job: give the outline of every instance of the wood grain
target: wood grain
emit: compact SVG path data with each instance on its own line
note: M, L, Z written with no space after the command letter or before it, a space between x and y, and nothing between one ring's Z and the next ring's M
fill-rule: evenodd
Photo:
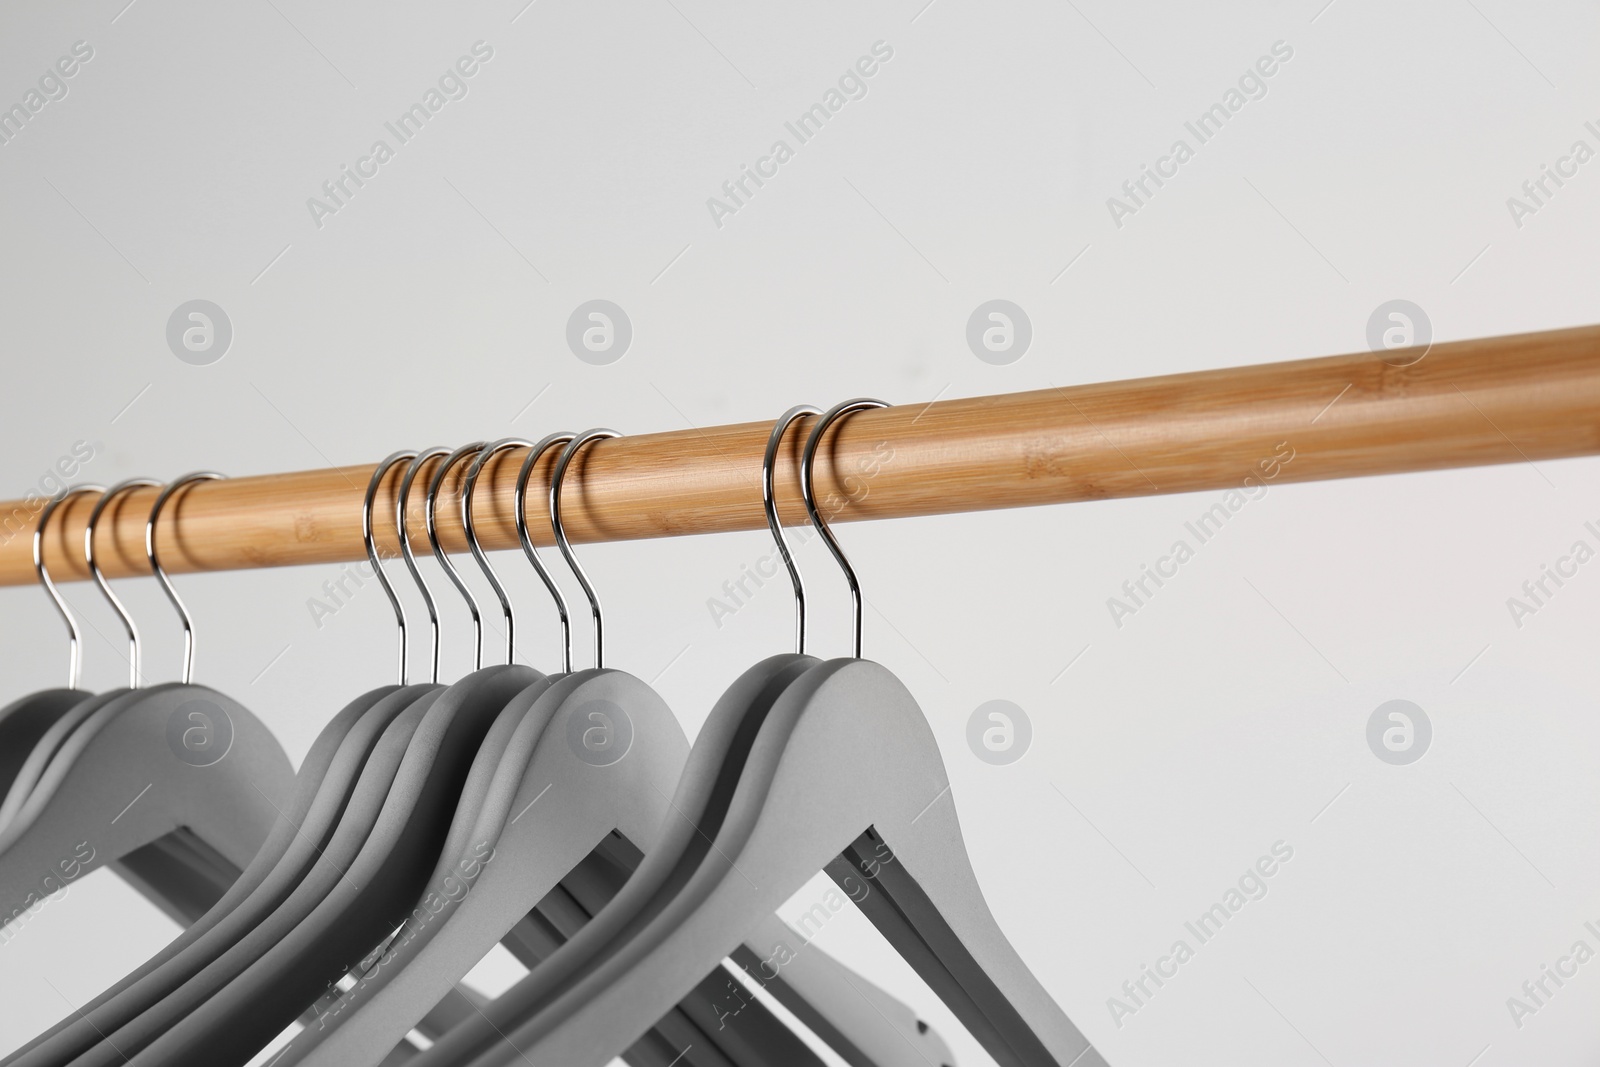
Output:
M1600 325L1556 331L1436 345L1415 363L1407 353L1360 354L895 407L856 413L836 425L818 458L816 485L835 521L894 518L1240 486L1289 448L1294 459L1276 464L1276 483L1539 460L1600 453ZM564 488L563 514L574 542L656 537L760 528L764 524L759 485L760 459L772 421L743 423L594 442L574 462ZM158 533L163 562L172 573L334 562L364 558L359 511L372 464L195 484L169 502ZM96 547L110 576L147 573L142 532L156 490L127 492L103 516ZM487 468L475 499L475 523L487 548L515 548L510 498L523 453L514 449ZM42 499L0 503L0 584L32 583L31 533ZM94 497L84 495L58 508L46 539L46 560L60 580L85 579L81 535ZM797 422L781 455L776 484L786 523L804 522L795 464L810 419ZM450 552L466 551L457 495L463 464L446 481L439 512L442 541ZM530 485L530 525L539 544L551 543L544 501L554 449L543 458ZM386 552L397 550L391 510L398 468L379 497L378 539ZM413 545L423 552L420 484L410 503Z

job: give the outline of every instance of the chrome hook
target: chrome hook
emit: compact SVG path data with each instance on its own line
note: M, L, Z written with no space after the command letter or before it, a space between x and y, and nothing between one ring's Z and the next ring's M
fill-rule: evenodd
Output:
M559 549L578 579L590 603L594 627L595 658L594 665L596 669L603 667L603 627L601 607L597 596L585 572L573 553L560 518L560 489L568 467L576 454L584 445L592 441L621 437L617 431L603 428L594 428L575 436L567 445L559 457L552 472L549 494L550 519L555 539Z
M839 403L822 414L808 436L802 456L800 475L802 493L809 517L845 574L852 597L854 640L854 658L861 659L862 643L862 598L856 574L815 504L813 469L818 446L828 427L840 417L861 410L890 407L887 403L877 399L861 398Z
M182 476L165 487L157 497L147 521L145 532L145 551L153 573L181 619L184 632L184 646L181 675L181 682L186 685L191 683L193 668L195 637L191 616L159 562L156 544L156 525L160 514L168 499L182 487L202 481L223 479L224 475L211 471L197 471Z
M530 449L528 460L522 466L513 494L514 520L524 551L556 602L564 636L563 671L571 671L570 625L564 596L546 571L527 533L524 509L527 479L537 458L555 441L570 441L572 434L553 434L537 444L520 438L505 438L492 443L481 451L468 470L463 491L463 524L467 534L470 549L500 601L507 626L507 663L513 662L515 648L513 608L506 592L476 536L471 504L479 476L484 466L498 453L515 448Z
M483 627L480 608L476 598L442 548L438 535L436 523L437 498L448 471L464 456L483 450L486 442L478 441L460 447L450 452L436 469L431 479L424 500L425 529L434 555L447 576L466 601L474 627L474 669L482 669Z
M795 598L796 616L796 654L803 654L805 650L806 607L803 583L780 523L775 500L775 465L777 453L787 430L799 417L820 415L819 408L802 404L791 408L780 417L770 435L763 458L762 471L763 505L768 525L790 576Z
M68 689L77 689L81 671L81 639L76 620L49 575L43 559L43 541L48 521L58 506L72 496L89 493L105 494L105 486L84 483L63 488L45 504L34 532L32 544L34 566L42 585L66 623L69 632L70 652Z
M548 572L533 543L527 526L526 509L527 486L533 469L544 452L558 443L570 442L574 436L571 432L558 432L548 435L532 446L520 469L514 492L514 517L519 539L525 555L551 594L556 603L563 642L563 672L571 673L572 667L572 637L569 610L565 595Z
M403 605L383 570L374 535L373 511L376 494L389 470L399 463L409 461L416 456L416 452L401 450L390 455L377 465L369 482L362 509L362 529L365 548L376 577L392 605L400 634L398 684L407 685L409 674L407 659L408 647L407 621ZM403 544L405 539L403 528L397 533Z
M530 442L517 438L502 438L482 448L467 470L461 495L462 520L470 551L500 602L506 625L506 663L513 663L515 650L515 625L514 610L506 591L478 541L472 510L472 503L479 475L486 464L498 453L516 447L530 447Z
M429 615L431 635L431 658L430 681L437 684L440 647L440 629L436 603L417 565L408 534L407 505L411 486L421 466L430 459L448 454L449 450L441 445L418 452L405 470L396 499L396 523L399 536L402 556L408 570L421 591Z
M111 500L124 491L137 488L162 486L160 482L142 478L134 478L122 481L112 486L101 496L92 509L85 527L85 554L92 577L121 620L129 639L130 655L130 689L140 688L141 670L140 637L134 621L103 575L95 558L95 530L100 516Z

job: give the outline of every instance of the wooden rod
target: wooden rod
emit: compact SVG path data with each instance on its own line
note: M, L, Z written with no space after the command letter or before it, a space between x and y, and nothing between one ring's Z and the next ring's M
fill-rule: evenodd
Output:
M835 521L889 518L1336 478L1570 457L1600 452L1600 325L1436 345L1419 359L1414 350L1351 355L869 410L842 419L817 457L818 495ZM603 440L589 445L570 468L563 492L563 516L575 543L762 528L759 464L772 421L765 421ZM157 536L164 565L173 573L350 561L364 558L359 516L371 464L194 484L168 502ZM143 551L144 527L156 490L123 494L103 514L96 544L108 576L150 573ZM486 548L516 548L510 500L523 453L512 449L486 469L475 498L474 520ZM33 583L31 536L43 499L0 502L0 585ZM46 533L46 562L59 580L84 579L83 527L94 498L85 494L58 508ZM777 493L786 523L805 522L796 476L799 447L813 420L804 419L791 430L777 470ZM439 508L441 538L449 552L466 551L457 496L464 463L447 477ZM530 525L538 544L552 543L544 502L555 449L540 461L530 485ZM398 467L379 496L377 526L382 552L398 550L391 514ZM423 553L420 479L410 502L412 545Z

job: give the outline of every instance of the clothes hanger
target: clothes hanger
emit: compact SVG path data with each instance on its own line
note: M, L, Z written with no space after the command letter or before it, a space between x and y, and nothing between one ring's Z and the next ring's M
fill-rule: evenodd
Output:
M596 852L586 857L564 882L540 900L536 914L522 916L502 940L519 960L530 968L591 915L622 881L637 858L614 861ZM482 846L468 852L466 844L484 802L490 772L504 776L511 761L510 779L497 778L503 798L514 788L526 761L499 739L521 723L541 693L562 676L556 676L526 689L498 719L477 758L449 836L457 851L446 847L429 885L466 888L464 873L476 873L481 864ZM562 630L564 672L571 673L571 630L565 599L535 550L526 525L526 490L531 471L548 447L573 440L571 433L556 433L535 444L519 439L505 439L482 450L469 468L462 493L462 518L470 549L500 601L506 619L508 660L514 648L514 616L505 591L477 540L472 505L477 479L485 464L501 451L518 446L528 451L513 493L514 520L523 550L556 603ZM732 1067L710 1041L703 1039L686 1016L699 1000L702 1017L723 991L720 984L708 977L709 992L698 992L657 1022L653 1032L622 1054L635 1067L661 1067L678 1060L686 1067ZM338 1006L330 1005L324 1024L309 1029L280 1054L279 1066L297 1062L376 986L404 970L407 963L440 928L451 894L433 895L438 912L428 911L370 966ZM776 1063L799 1065L811 1061L799 1042L763 1008L752 1012L747 1030L755 1030L759 1016L772 1034L766 1043L778 1056L747 1056L737 1062L755 1067ZM653 730L636 731L634 743L649 745ZM534 736L523 726L524 750ZM674 720L673 731L679 749L683 740ZM379 1040L368 1049L394 1043ZM680 1055L698 1040L699 1048Z
M374 1037L372 1022L387 1011L387 1019L396 1018L393 1006L408 993L413 997L413 1009L423 1009L451 979L441 981L438 953L423 957L422 952L449 919L451 905L470 897L475 905L489 899L474 886L460 896L440 900L440 911L405 937L392 958L387 958L344 997L347 1002L327 1029L300 1034L279 1063L300 1062L305 1051L321 1041L324 1046L310 1057L311 1062L347 1062L353 1055L362 1062L375 1062L380 1052L409 1029L416 1010L409 1011L399 1029ZM591 795L596 786L580 778L546 782L549 789L561 794L570 808L594 816L595 826L564 861L546 859L546 865L556 876L578 865L620 825L635 841L648 834L660 811L646 810L641 819L635 802L633 819L615 817L615 799L664 794L674 780L672 765L680 762L686 745L679 728L657 696L641 715L628 716L620 702L609 704L614 721L628 720L632 735L623 768L601 777L599 795ZM510 855L493 836L511 813L510 807L531 749L541 736L559 702L530 693L519 699L522 713L516 716L518 730L498 761L487 746L475 771L487 763L496 767L495 794L490 806L495 810L470 837L480 842L473 855L491 854L503 865ZM514 869L501 872L499 901L505 905L490 928L479 927L474 944L457 944L450 976L464 975L497 940L501 940L543 896L560 891L548 884L530 892L525 884L529 873L553 882L551 874ZM518 528L524 550L556 597L563 624L566 664L570 666L570 633L561 596L540 561L526 530L525 494L529 474L542 453L553 444L572 440L571 434L555 434L529 449L513 499ZM595 679L613 676L613 684L642 689L642 683L618 672L590 671L587 693L596 693ZM324 1042L338 1030L339 1024L365 1015L364 1023L330 1046ZM624 772L636 773L642 768L656 773L647 791L644 782L616 778ZM671 1043L672 1033L660 1035L669 1060L676 1057L686 1042ZM474 812L459 812L451 837L460 837L462 825L470 826ZM434 980L417 999L412 983L423 974ZM640 711L633 693L614 692L610 694ZM666 1029L682 1032L686 1020L670 1020ZM648 1059L649 1051L634 1048L630 1060ZM567 760L594 775L597 769L574 758ZM519 856L524 863L540 854L534 849ZM459 869L476 877L482 865ZM400 987L389 993L385 987L398 979ZM603 658L603 636L596 650ZM504 893L512 887L522 895ZM559 530L559 510L553 520ZM456 939L461 942L459 923ZM559 493L559 476L554 478Z
M0 913L6 913L35 892L42 879L70 873L75 878L105 863L115 863L157 840L183 829L236 873L245 867L266 836L291 785L294 773L280 745L252 713L223 693L185 681L142 689L137 627L105 580L94 554L96 521L111 500L128 487L159 484L136 478L113 487L99 498L86 525L85 549L91 575L118 613L130 638L130 689L98 704L64 738L0 837Z
M362 695L335 716L314 742L296 777L295 789L258 853L224 897L200 919L133 973L4 1061L10 1067L40 1067L69 1061L171 992L232 941L264 909L278 902L288 889L268 880L268 874L292 849L311 854L321 842L323 822L331 821L332 814L312 806L325 775L352 777L365 753L358 746L341 747L357 721L376 701L400 688L391 684ZM379 466L369 487L363 513L363 527L369 558L396 611L401 637L401 684L404 680L406 635L404 615L378 559L371 523L372 499L384 475L398 458L392 457ZM192 475L173 483L156 502L147 531L147 548L153 569L186 625L185 679L192 669L193 637L187 614L155 556L154 525L166 498L187 481L205 475Z
M544 676L523 665L498 665L474 671L462 680L406 709L389 728L410 731L404 752L354 855L320 895L296 893L310 908L248 966L129 1060L133 1064L245 1064L400 924L421 892L448 830L453 803L460 794L479 746L497 715L517 693ZM404 526L406 493L422 465L446 450L431 448L412 461L402 481L397 510L403 557L420 583ZM425 584L421 585L429 607L435 651L439 633L436 610ZM441 558L431 506L425 509L429 538ZM464 454L484 447L480 442L446 456L445 471ZM354 799L368 794L359 784Z
M484 1009L484 1017L438 1040L415 1063L458 1063L520 1009L519 996L562 985L628 909L628 901L670 855L702 839L684 806L700 802L679 783L685 742L674 717L643 702L632 724L637 739L642 722L658 735L648 752L672 750L672 768L655 768L631 762L641 747L636 739L626 759L598 774L566 745L558 707L540 709L555 722L538 738L530 734L518 740L532 749L532 756L518 756L518 796L502 802L496 822L486 822L477 830L482 840L494 840L494 861L448 917L441 933L335 1036L327 1041L314 1063L344 1063L360 1049L384 1047L430 995L429 984L470 967L521 910L526 909L572 861L617 831L646 847L645 860L609 906L603 897L591 904L593 917L511 991ZM911 1012L880 993L880 999L898 1010L897 1020L870 1013L849 989L853 975L817 952L814 965L804 968L804 997L819 1020L846 1019L842 1028L819 1025L818 1031L852 1063L926 1063L920 1052L948 1053ZM811 1054L786 1027L770 1027L765 1008L736 1013L718 1009L732 980L714 962L701 971L699 1006L686 998L680 1008L702 1045L719 1043L735 1058L779 1054L772 1062L795 1062ZM576 572L598 618L598 602L561 529L560 482L575 453L589 440L615 434L593 430L568 444L552 475L552 522L558 545ZM816 661L796 655L772 657L736 683L724 701L751 704L790 668L802 671ZM771 466L784 430L797 417L816 409L797 408L783 417L770 441L763 476L770 523L791 568L798 604L803 606L803 589L783 541L771 495ZM567 798L557 820L553 811L540 822L505 817L536 801L547 790ZM562 697L560 685L581 685L583 677L633 680L619 672L584 672L549 690L547 704ZM653 832L628 829L628 821L640 818L624 806L643 802ZM759 953L747 947L747 956L760 960L767 953L773 928L786 929L774 919L760 934ZM626 774L657 776L628 786ZM569 708L584 706L577 691L567 698ZM591 823L574 842L570 833L587 819ZM416 998L403 1011L396 1005L408 993ZM681 1040L666 1053L669 1060L686 1046ZM853 1002L840 1012L841 995Z
M239 882L242 872L184 827L122 857L112 866L119 876L159 906L184 929L199 920ZM202 481L221 480L223 476L213 471L197 471L183 476L165 486L157 496L145 525L145 551L153 573L179 618L183 629L183 652L179 682L186 685L192 683L195 639L193 620L160 563L156 542L156 525L167 501L188 486ZM199 731L190 731L183 736L192 737Z
M477 1048L500 1039L502 1028L511 1025L527 1009L523 1006L549 988L559 988L612 932L616 920L627 913L641 881L650 880L665 861L670 866L670 854L698 840L693 814L700 797L687 795L681 783L695 779L692 761L671 798L673 811L689 813L658 825L658 837L617 897L521 981L485 1009L483 1019L474 1020L444 1036L418 1058L418 1063L441 1066L464 1062ZM724 700L753 700L794 657L782 656L764 661L733 685ZM556 541L590 599L591 615L599 617L598 599L562 534ZM561 531L559 479L553 476L551 498L552 526ZM463 904L477 909L485 906L478 901L489 896L482 882ZM587 439L616 435L609 431L591 431ZM570 463L576 440L561 457ZM513 824L512 829L527 834L531 829ZM564 474L564 467L558 459L557 471ZM604 642L597 641L597 659Z
M71 495L88 492L104 492L101 486L79 485L61 490L45 504L33 534L33 555L35 568L43 585L67 623L69 639L69 670L67 687L44 690L21 697L0 709L0 798L5 795L25 760L49 728L69 709L93 694L79 688L80 672L80 637L75 620L55 589L44 566L42 549L46 523L58 504ZM0 828L7 820L0 816Z
M393 947L364 971L361 980L334 1005L319 1024L304 1031L280 1054L277 1064L300 1062L320 1040L333 1033L352 1010L395 976L409 973L405 966L440 928L443 909L459 896L448 888L452 883L464 893L490 850L490 837L480 837L478 847L464 851L488 789L492 772L499 771L502 752L508 759L527 748L539 730L522 727L526 714L550 683L550 679L523 691L491 729L468 780L467 795L458 806L449 839L458 846L454 853L447 847L428 885L435 888L424 906L438 911L417 909L422 919L395 939ZM495 453L512 446L529 449L514 496L518 533L528 558L554 596L561 619L564 639L564 666L571 667L570 627L563 597L540 560L526 529L525 499L528 476L540 456L552 445L572 440L572 434L554 434L538 444L512 439L497 443L481 452L468 473L463 494L463 519L471 550L493 586L508 617L508 654L514 643L514 617L503 589L477 542L470 505L478 474ZM415 1013L387 1042L358 1039L361 1050L370 1061L376 1063L382 1051L410 1029ZM504 925L516 924L540 897L536 895L515 907ZM500 821L510 797L503 775L500 782ZM430 1003L449 982L435 983L428 998ZM511 745L511 731L520 727L521 745ZM474 956L455 976L464 975L478 959ZM476 952L479 957L497 940L492 937ZM635 743L650 744L648 730ZM320 1058L346 1058L335 1051ZM525 941L513 941L514 946L525 946ZM685 747L677 731L679 748Z
M89 493L104 494L105 487L84 483L63 488L44 505L33 534L33 561L41 583L67 627L69 639L69 672L67 689L52 689L20 698L0 711L0 798L0 830L11 821L61 742L94 708L83 708L64 723L61 719L94 695L78 688L81 674L81 636L74 616L51 579L43 559L43 544L48 523L58 506L72 496Z
M457 825L480 804L494 767L493 761L484 757L503 749L518 716L502 712L488 730L455 807L455 817L433 873L427 881L433 899L446 900L463 884L460 869L472 870L482 857L461 857L465 844ZM515 615L507 594L478 542L471 508L479 472L496 454L513 447L533 447L529 442L509 438L481 448L466 474L461 495L462 520L471 550L499 600L506 627L506 657L509 664L515 653ZM420 919L410 919L355 970L358 988L385 978L414 940L432 932L432 913L423 909ZM294 1041L279 1052L274 1062L283 1066L296 1061L315 1037L337 1024L351 999L342 989L334 989L317 1004L316 1019ZM477 603L441 551L436 553L477 620ZM546 573L535 554L531 556L555 596L564 621L566 604ZM518 696L542 690L551 679L542 677ZM435 474L434 490L451 462L448 458ZM552 441L569 439L571 435L554 435L538 448L547 447Z
M472 769L443 854L428 884L441 889L431 899L445 903L454 895L450 887L465 885L463 872L476 873L482 854L459 856L466 843L461 828L470 828L511 729L518 725L525 710L548 685L548 679L525 689L491 727ZM556 601L564 638L563 667L571 668L571 637L564 597L543 566L526 529L525 504L527 477L538 457L552 445L569 441L572 434L554 434L538 444L511 438L482 449L468 471L462 495L463 521L471 550L500 601L506 619L508 659L515 647L515 617L503 588L476 539L472 502L478 476L484 465L500 452L515 446L530 450L514 495L517 528L525 552ZM423 919L397 936L382 956L363 967L356 989L329 1005L316 1026L308 1027L276 1060L280 1065L298 1061L318 1038L335 1028L355 999L396 972L413 951L438 928L436 913L418 910Z
M648 923L626 944L472 1062L477 1067L519 1059L575 1067L604 1064L679 993L689 976L733 950L746 930L824 868L845 889L860 885L862 910L1001 1065L1099 1066L1105 1061L1041 988L992 920L966 857L941 758L927 721L904 686L883 667L860 658L861 600L854 574L815 505L811 473L818 444L834 419L858 409L885 406L879 401L850 401L832 408L813 427L802 458L801 478L808 514L847 576L852 591L857 657L814 666L784 691L766 716L744 761L713 845Z
M336 853L330 838L387 726L418 698L440 687L407 684L408 627L405 612L389 581L376 547L372 518L375 497L390 469L416 455L401 451L380 462L369 482L362 510L362 529L369 562L393 609L399 634L399 684L383 685L356 698L337 714L317 737L297 777L294 793L255 860L229 893L204 919L117 987L85 1007L71 1021L26 1048L18 1067L44 1067L82 1055L85 1061L117 1063L181 1017L260 950L263 937L270 943L271 930L264 935L257 929L311 873L324 853ZM329 859L321 872L337 871Z
M138 648L137 629L128 629L130 645L130 681L129 686L107 691L71 708L47 730L24 761L0 805L0 854L26 826L17 822L17 817L32 796L50 762L61 748L94 713L121 698L135 694L144 685L132 652ZM126 628L132 626L131 618L99 574L91 529L108 500L128 489L160 484L146 479L131 479L101 492L85 528L85 555L91 574ZM76 632L76 627L69 610L46 573L47 586L58 609L68 621L69 631ZM73 493L99 489L93 486L80 486L66 490L54 503ZM47 521L52 507L41 516L41 522ZM36 529L36 541L42 539ZM40 800L49 799L46 792Z
M576 884L582 878L585 888L610 878L602 893L609 898L636 860L628 856L619 861L597 849L557 888L540 900L534 911L522 917L500 941L520 963L532 970L597 910L600 900L575 900ZM528 450L513 491L513 518L523 552L556 604L562 640L563 676L572 673L572 634L566 598L538 555L527 526L527 486L533 468L547 448L572 441L573 433L557 432L534 444L518 442ZM675 1009L657 1023L657 1027L621 1055L633 1067L671 1067L680 1062L686 1067L731 1067L710 1042L702 1042L699 1049L690 1050L692 1025ZM481 564L485 563L481 548L471 535L468 541ZM621 851L621 838L607 840L613 851ZM475 467L488 459L492 449L475 463ZM469 473L469 487L477 475L477 469ZM491 570L485 571L500 590Z
M430 887L421 908L352 971L355 989L364 989L383 980L403 964L412 945L438 928L436 908L469 885L469 876L484 862L481 853L469 850L465 834L485 798L495 767L497 754L503 751L522 714L520 710L560 675L541 677L511 701L487 731L455 806L453 820L435 867L426 884ZM539 445L517 438L506 438L481 448L466 472L460 497L461 517L469 548L500 603L505 627L505 662L512 663L516 654L514 609L504 587L478 541L472 507L478 478L484 466L500 453L515 447L534 449L535 456L555 442L570 440L571 434L554 434ZM290 1044L281 1049L273 1061L279 1067L297 1062L318 1038L336 1026L358 994L347 992L341 984L316 1003L315 1017ZM436 555L477 619L477 602L434 540ZM563 622L567 618L564 599L535 554L529 556L555 597ZM435 473L429 496L436 498L439 481L452 462L448 458ZM570 667L570 645L565 651L565 665Z

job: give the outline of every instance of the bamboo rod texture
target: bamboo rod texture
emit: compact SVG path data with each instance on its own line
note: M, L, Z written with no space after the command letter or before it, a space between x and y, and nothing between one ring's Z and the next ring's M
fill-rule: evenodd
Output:
M1235 487L1256 481L1281 483L1569 457L1600 452L1600 326L1436 345L1409 366L1405 351L1341 356L863 411L841 420L817 454L816 487L825 512L838 521L890 518ZM563 483L563 517L574 543L762 528L760 461L773 420L603 440L586 447ZM168 501L157 536L163 565L172 573L349 561L364 558L359 515L371 464L195 484ZM156 489L125 493L103 514L96 543L107 576L148 574L142 535ZM517 547L510 500L523 452L511 449L486 468L475 495L474 521L486 548ZM31 534L43 501L34 497L0 504L0 584L32 584ZM95 498L83 495L59 507L46 534L46 560L57 580L86 579L82 528ZM810 418L797 421L780 455L776 490L786 524L805 522L796 466ZM457 495L465 462L447 477L437 512L446 550L466 551ZM545 500L556 448L543 457L529 486L530 527L538 544L552 544ZM394 554L393 494L402 468L395 468L379 496L376 524L382 552ZM425 553L420 477L410 500L412 546Z

